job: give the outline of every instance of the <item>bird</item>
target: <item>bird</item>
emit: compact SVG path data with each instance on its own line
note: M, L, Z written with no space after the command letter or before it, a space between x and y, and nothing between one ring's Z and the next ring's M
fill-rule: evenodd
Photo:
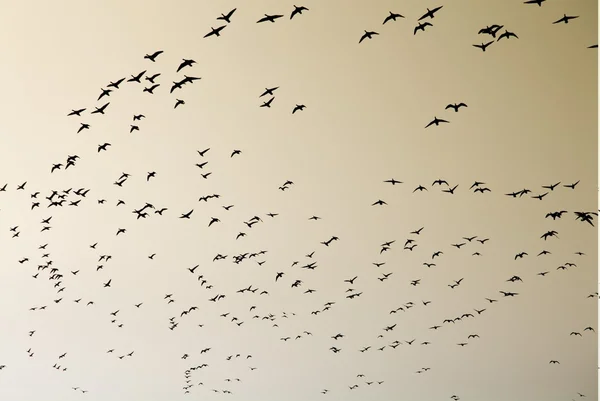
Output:
M504 32L498 37L497 41L499 41L503 38L509 39L512 37L517 38L518 40L518 36L514 33L507 30L504 31L506 32Z
M383 24L384 26L387 22L392 21L396 21L397 18L405 18L403 15L396 13L390 11L388 16L384 19Z
M439 6L429 10L431 9L427 8L427 13L426 13L419 18L418 21L420 21L426 18L434 18L434 14L444 7L443 6Z
M448 109L454 109L455 112L458 112L461 106L462 107L468 107L467 104L460 102L462 103L454 104L449 104L445 107L446 111Z
M274 96L274 91L278 89L280 87L274 87L272 88L265 88L264 92L258 97L262 97L267 95Z
M374 31L370 31L364 30L364 34L361 37L359 41L359 45L363 40L368 39L372 39L374 35L379 35L379 33Z
M227 25L223 25L216 28L212 28L211 26L211 32L210 32L205 35L204 34L204 38L207 38L214 35L215 36L219 37L220 35L220 33L226 26Z
M90 113L93 114L104 114L104 112L110 103L105 103L105 104L98 108L99 107L95 107L95 110Z
M141 77L148 71L144 70L138 74L134 76L135 75L131 75L131 78L126 81L128 82L134 82L141 83Z
M294 9L291 14L290 16L290 20L294 18L294 16L299 15L301 15L303 11L309 11L309 9L303 6L299 6L293 5Z
M180 72L182 69L186 67L190 67L197 63L196 62L196 61L192 59L183 59L183 60L179 65L176 72Z
M143 92L147 92L148 93L153 94L153 91L161 85L159 84L155 84L150 87L147 87L143 89Z
M271 104L275 98L273 97L272 97L267 101L265 102L260 106L261 108L264 107L270 108L271 106Z
M580 182L579 180L575 182L575 183L563 185L566 188L575 189L576 185Z
M144 57L144 59L147 59L153 62L155 62L157 57L161 54L165 52L161 50L158 50L151 54L146 54Z
M83 109L72 110L69 114L68 112L67 116L81 116L81 113L85 111L86 109L87 108L81 108Z
M570 20L572 20L580 17L578 16L568 16L565 14L564 13L563 17L553 22L553 24L557 24L563 22L566 24L568 24Z
M420 31L418 30L425 32L425 28L428 26L433 26L432 24L428 22L423 22L425 23L420 23L414 28L413 35L416 35L417 31Z
M101 151L106 151L109 146L111 146L111 144L109 143L103 143L105 144L100 144L97 149L98 153Z
M427 128L433 125L438 126L439 126L440 123L449 123L449 121L442 119L438 119L437 117L433 117L435 118L424 127Z
M479 48L484 52L486 51L487 47L488 47L495 42L491 41L490 42L479 44L475 44L472 46Z
M273 23L278 19L284 16L282 15L272 15L264 14L264 17L260 18L257 22L258 23L269 22Z
M234 8L226 14L221 14L218 18L217 16L217 20L223 20L228 23L231 23L231 18L237 9L238 8Z
M541 7L542 5L546 0L528 0L523 2L525 3L523 4L536 4Z
M307 107L304 105L296 105L292 111L292 114L296 113L298 111L302 111Z
M194 210L193 209L186 213L184 213L179 217L182 219L190 219L190 217Z

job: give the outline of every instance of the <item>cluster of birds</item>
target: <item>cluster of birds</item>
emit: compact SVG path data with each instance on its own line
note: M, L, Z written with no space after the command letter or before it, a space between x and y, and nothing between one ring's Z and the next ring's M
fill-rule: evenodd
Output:
M216 303L233 298L257 296L241 309L217 314L235 329L265 322L276 330L273 338L286 345L318 335L331 343L328 351L335 355L342 353L393 352L402 348L433 345L463 347L485 340L467 327L457 342L436 334L487 313L493 313L493 305L531 290L523 283L542 279L551 274L551 270L511 274L490 293L469 309L450 312L445 318L432 322L425 327L428 334L418 338L394 336L401 324L398 316L431 307L433 301L424 299L413 292L410 299L395 305L387 314L389 320L362 347L356 348L347 343L347 334L291 329L281 322L302 317L301 313L269 310L261 305L260 299L265 299L280 288L287 288L308 296L319 292L318 283L310 274L320 267L315 256L342 242L344 237L329 233L314 242L314 247L305 253L303 260L290 259L288 267L280 266L270 271L270 280L257 286L253 283L235 290L217 287L201 263L185 269L206 295L199 302ZM332 300L312 308L306 318L332 312L340 302L355 302L368 291L360 284L371 282L386 286L390 281L407 290L425 284L428 279L418 275L406 279L393 269L380 271L389 262L382 257L394 251L399 243L401 250L418 253L421 248L423 272L441 267L447 252L465 252L472 257L482 257L490 237L469 234L447 244L433 246L422 239L427 237L427 228L421 227L406 233L404 238L385 241L373 249L375 271L338 279L343 292L331 295ZM109 250L98 250L101 240L88 245L97 261L94 266L71 270L55 265L46 243L39 245L35 256L25 255L15 261L36 280L46 278L57 295L46 304L31 306L28 310L37 312L62 307L65 301L92 308L97 300L70 295L68 289L84 269L98 272L97 286L107 291L120 284L118 276L112 277L115 271L106 268L113 258ZM279 217L280 212L270 211L250 214L245 220L234 222L227 213L238 205L227 202L229 196L213 193L200 196L197 203L221 202L218 214L200 215L194 208L172 212L168 207L147 202L132 208L133 221L152 217L183 220L200 219L208 228L229 223L243 228L231 234L232 240L241 242L256 231L255 227ZM29 190L30 210L88 206L87 202L101 206L128 207L126 196L109 201L93 188L75 187L63 189L29 188L28 181L9 187L7 182L0 187L0 194ZM191 394L205 387L207 392L230 395L239 391L246 378L226 377L218 382L194 378L212 366L213 347L205 347L198 352L188 351L178 357L184 362L182 393ZM143 71L108 82L95 100L102 103L87 114L90 107L73 108L66 116L91 119L111 114L110 99L125 85L143 87L141 91L150 95L160 94L162 72ZM581 181L577 180L566 183L538 184L534 187L497 192L481 181L464 184L465 192L541 200L559 191L576 191ZM255 264L256 268L269 269L268 250L254 249L241 252L215 252L210 263ZM179 310L165 320L165 328L172 332L192 320L193 316L206 313L201 303L179 307L174 293L166 293L161 301L168 305L175 304ZM599 211L561 210L540 211L540 218L558 225L565 215L571 215L582 230L593 227ZM191 71L197 61L185 58L172 69L179 75L170 85L169 94L178 93L203 78L181 73ZM437 189L442 193L456 195L461 184L437 177L430 185L419 183L410 186L409 193L422 193ZM494 24L480 29L478 33L491 36L494 40L472 45L484 51L496 41L519 37L502 25ZM260 368L248 364L254 355L217 349L221 354L213 360L243 364L249 375ZM140 178L147 183L159 178L159 172L152 170L134 174L125 172L109 180L118 188L127 187L129 180ZM383 378L368 379L362 372L344 387L351 391L387 383ZM587 256L581 249L574 249L569 256L561 255L563 262L552 265L556 272L579 268L573 260ZM194 151L201 158L195 165L203 179L209 179L214 172L207 157L212 148ZM429 8L417 19L414 34L433 26L431 22L444 7ZM125 327L121 309L141 309L146 299L107 313L109 322L119 329ZM70 154L50 166L50 174L76 167L82 157ZM231 22L237 8L215 18L226 24L211 28L204 38L219 37ZM506 259L515 263L531 254L541 258L553 254L549 249L520 250ZM455 277L435 290L461 291L461 287L470 285L470 277ZM259 98L269 97L259 107L270 109L279 86L264 88ZM597 331L587 323L569 333L569 337L582 337ZM143 62L155 67L164 51L159 50L143 55ZM133 113L129 133L141 130L145 114ZM51 231L55 220L47 213L39 222L40 233ZM62 352L51 367L62 372L68 369L64 362L68 352ZM121 360L132 357L135 351L119 351L111 348L105 351ZM540 234L544 244L559 238L557 228ZM284 14L265 14L256 23L276 23ZM444 109L456 113L468 107L465 102L449 103ZM20 241L21 228L19 224L8 227L10 239ZM405 18L402 14L391 12L383 19L383 25ZM295 5L288 18L292 20L310 9ZM107 152L114 145L103 141L94 149L94 153ZM424 128L451 122L435 116ZM277 189L285 193L296 185L287 179ZM392 178L379 181L386 185L400 186L406 182ZM127 236L128 229L124 225L113 230L115 237ZM77 133L93 129L91 122L79 122ZM365 30L358 43L373 38L378 32ZM242 149L233 149L222 154L231 158L242 155ZM567 23L579 17L565 15L553 24ZM551 357L539 363L560 366L560 360ZM291 114L306 110L305 104L294 104ZM315 224L323 217L313 215L302 217ZM417 367L414 374L426 374L432 367ZM342 389L327 388L318 390L324 396ZM377 199L370 206L387 206L387 200ZM523 3L541 6L547 0L530 0ZM186 104L183 99L174 98L174 109ZM85 394L89 390L73 385L72 390ZM33 328L26 334L32 338L39 330ZM26 355L32 359L36 353L29 347ZM10 368L11 363L0 364L0 371ZM158 253L143 256L153 262ZM598 299L598 292L585 296L594 300ZM449 398L457 401L461 398L454 393ZM201 329L206 324L192 323Z
M517 34L506 29L501 34L497 35L504 26L495 24L479 30L478 34L486 34L492 36L493 40L477 44L473 44L473 46L480 49L484 52L490 45L503 39L518 38ZM439 6L431 9L427 8L425 13L418 18L412 34L415 35L420 31L425 32L427 27L433 27L432 21L435 17L437 12L439 12L444 6ZM383 25L391 21L394 22L401 18L405 18L405 16L399 13L389 11L389 15L384 18ZM564 14L561 18L551 23L554 24L567 24L572 20L579 18L578 16ZM365 30L359 40L360 43L367 39L372 39L379 34L379 32L370 30ZM523 3L526 4L536 4L540 7L547 0L530 0ZM588 48L597 48L597 44L588 46Z

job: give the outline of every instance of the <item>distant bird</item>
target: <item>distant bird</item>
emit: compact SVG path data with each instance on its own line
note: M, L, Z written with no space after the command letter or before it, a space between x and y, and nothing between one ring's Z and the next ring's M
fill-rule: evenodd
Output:
M143 92L147 92L148 93L153 94L153 91L161 85L159 84L155 84L150 87L147 87L143 89Z
M106 151L108 146L112 146L111 145L110 143L103 143L105 144L98 145L98 149L97 150L98 152L102 151Z
M225 25L215 28L212 28L211 26L211 32L210 32L205 35L204 34L204 38L207 38L214 35L215 36L220 36L220 32L227 26Z
M551 190L552 191L562 182L557 182L556 184L548 185L546 185L542 186L542 188Z
M391 20L395 22L397 18L405 18L404 16L400 14L394 13L390 11L388 16L384 19L383 23L384 25Z
M413 35L416 35L417 31L421 30L421 31L425 32L425 28L428 26L433 26L432 24L428 22L423 22L425 23L420 23L414 28Z
M265 88L265 91L258 97L262 97L267 95L274 96L274 91L278 89L280 87L275 87L271 88Z
M273 23L278 19L284 16L282 15L272 15L264 14L264 17L263 17L256 22L258 23L269 22Z
M303 11L309 11L309 9L303 6L298 6L294 5L294 9L291 14L290 16L290 20L294 18L294 16L301 14L299 15L301 15Z
M576 185L580 182L578 179L578 181L572 184L567 184L562 186L564 187L572 189L575 189Z
M89 129L90 127L90 125L89 124L81 123L80 127L77 132L78 133L79 133L83 130L85 129Z
M433 117L435 118L424 127L426 128L431 127L429 126L436 124L434 125L439 126L440 123L449 123L449 121L442 119L438 119L437 117Z
M293 114L297 111L302 111L307 107L304 105L296 105L293 110L292 113Z
M547 1L545 0L528 0L523 3L525 4L536 4L541 7L543 2Z
M460 107L468 107L466 104L461 102L462 103L455 104L448 104L445 108L446 110L451 108L454 109L455 112L458 112Z
M237 8L234 8L226 14L221 14L221 16L216 18L218 19L216 20L223 20L227 22L227 23L231 23L231 20L230 20L232 16L235 12Z
M498 31L503 28L503 26L494 24L495 25L489 26L487 27L479 30L478 34L488 34L495 38Z
M157 57L164 52L161 50L159 50L151 54L146 54L144 57L144 59L149 59L150 61L155 62Z
M506 32L504 32L498 37L497 41L499 41L503 38L505 38L509 39L512 37L517 38L518 40L518 36L514 33L507 30L504 31Z
M570 20L575 19L580 17L578 16L568 16L565 14L564 13L563 17L553 22L553 24L557 24L563 22L566 24L568 24Z
M81 108L83 109L73 110L66 116L73 116L73 115L77 116L81 116L81 113L85 111L87 109L85 108Z
M190 219L190 217L193 211L193 209L188 212L181 215L180 218L185 219Z
M428 17L433 19L434 18L434 14L444 7L442 5L431 10L428 7L427 9L427 13L426 13L419 18L418 21L420 21Z
M196 64L196 61L191 59L183 59L183 60L178 67L176 72L178 72L182 70L183 68L193 66L191 65Z
M105 103L104 105L98 108L96 107L94 111L91 112L91 114L104 114L104 112L110 103Z
M126 81L128 82L134 82L141 83L140 79L146 72L146 70L145 70L136 75L131 75L131 78Z
M488 47L493 43L495 42L491 41L489 42L480 44L475 44L472 46L479 48L484 52L486 51L487 47Z
M368 39L373 39L371 38L375 35L379 35L380 34L374 31L369 31L365 30L359 41L359 45L363 40Z
M268 101L264 102L260 107L265 107L270 108L271 106L271 104L275 98L273 97L271 97Z
M146 80L153 84L155 83L154 81L157 77L161 75L161 73L157 73L151 76L146 76L145 79Z

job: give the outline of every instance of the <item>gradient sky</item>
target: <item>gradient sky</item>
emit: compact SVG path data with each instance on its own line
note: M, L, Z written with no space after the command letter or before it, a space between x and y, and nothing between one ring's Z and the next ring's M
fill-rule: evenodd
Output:
M255 400L449 400L560 400L597 399L597 335L585 327L597 328L597 229L576 219L573 211L597 211L597 200L597 59L597 1L548 0L540 7L513 0L455 0L440 4L420 1L305 1L308 10L290 20L293 3L279 0L231 1L93 1L11 2L0 14L2 101L0 164L0 215L0 400L64 401ZM110 96L96 100L107 83L145 71L160 74L154 95L141 91L151 84L123 82ZM484 52L472 46L495 39L478 31L495 23L519 37L496 41ZM442 4L425 31L412 34L421 14ZM138 220L133 212L148 202L167 211ZM215 18L238 7L220 37L202 37L224 23ZM203 78L169 94L169 88L185 74ZM47 207L53 189L66 196L64 207ZM76 165L50 173L54 163L66 164L67 155L79 155ZM271 97L259 95L269 87L277 87L271 108L258 107ZM255 23L265 14L284 14L276 23ZM390 10L406 17L381 25ZM552 24L564 14L580 17L567 24ZM234 255L267 252L234 264ZM175 73L183 58L198 62ZM504 195L526 188L532 192L517 198ZM450 123L424 128L436 116ZM445 105L462 102L469 106L454 112ZM566 210L561 219L546 218L547 213ZM365 30L380 33L358 44ZM473 193L476 180L491 192ZM163 49L153 64L143 56ZM110 101L104 115L89 112ZM540 239L549 230L558 231L558 238ZM123 173L131 175L121 186L113 185ZM403 247L408 238L418 245L411 251ZM73 193L79 188L90 189L85 198ZM256 216L262 219L250 228L244 223ZM221 196L204 202L197 199L213 193ZM80 118L66 114L86 107ZM90 123L90 129L77 133L80 123ZM227 296L216 303L207 301L218 294ZM392 178L404 182L393 186L383 181ZM451 324L442 321L473 313ZM519 295L505 298L499 291L515 292ZM103 153L97 147L106 142L112 145ZM320 244L334 236L340 237L328 246ZM384 253L380 244L395 240ZM292 115L295 104L307 107ZM193 209L190 220L178 217ZM453 195L441 191L458 185ZM186 102L174 110L175 98ZM315 261L315 270L300 268ZM561 182L553 191L542 187ZM506 281L516 274L523 282ZM147 117L133 123L133 114ZM531 197L548 192L542 201ZM439 178L450 184L432 185Z

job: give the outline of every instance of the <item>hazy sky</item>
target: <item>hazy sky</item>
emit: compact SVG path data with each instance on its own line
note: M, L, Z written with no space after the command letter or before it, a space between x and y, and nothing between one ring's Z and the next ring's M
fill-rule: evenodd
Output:
M0 400L62 401L257 400L415 400L560 400L597 399L597 215L590 226L573 212L597 212L597 48L597 1L547 0L541 7L512 0L455 0L437 4L420 1L305 1L306 10L290 19L294 4L282 0L228 1L91 1L8 2L0 15L2 102L0 163L0 205ZM413 32L422 14L442 4L424 31ZM200 78L168 93L185 75ZM256 23L264 14L284 16L274 22ZM215 18L237 7L229 23ZM494 37L479 29L501 24ZM153 94L143 91L157 72ZM391 11L405 16L382 24ZM563 14L579 18L553 25ZM358 43L365 30L380 33ZM424 128L435 117L449 122ZM218 37L204 35L225 24ZM145 70L140 83L126 81ZM175 72L184 59L197 61ZM89 112L109 102L103 114ZM519 37L497 39L507 30ZM162 50L153 62L143 56ZM68 155L80 157L66 169ZM455 112L447 104L466 103ZM491 42L485 52L473 46ZM85 108L78 118L67 113ZM125 77L116 89L107 85ZM97 101L104 88L113 91ZM564 210L558 219L546 215ZM274 94L258 97L269 87Z

